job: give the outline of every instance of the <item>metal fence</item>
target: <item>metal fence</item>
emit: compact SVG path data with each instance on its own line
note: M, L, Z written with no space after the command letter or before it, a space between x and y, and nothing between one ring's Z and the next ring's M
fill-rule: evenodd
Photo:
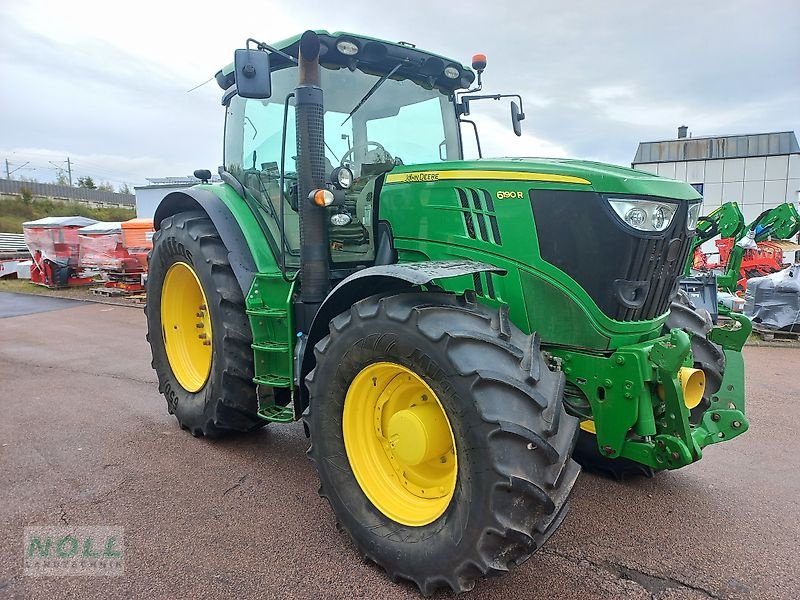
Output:
M68 201L78 201L126 206L131 208L135 206L135 198L133 194L126 194L60 185L32 182L4 179L0 179L0 194L12 194L21 195L24 188L35 197L45 197Z

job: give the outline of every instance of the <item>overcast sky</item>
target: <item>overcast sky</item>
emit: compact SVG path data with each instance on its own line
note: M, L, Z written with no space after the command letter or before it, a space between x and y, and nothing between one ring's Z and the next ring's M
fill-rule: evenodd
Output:
M522 92L527 115L522 139L512 135L507 105L484 102L473 106L486 156L571 156L629 165L639 141L675 138L677 125L687 124L693 135L800 130L800 0L628 1L409 1L397 3L351 0L342 3L282 1L173 2L169 0L123 2L0 0L0 176L5 178L5 158L12 169L30 163L13 174L46 181L55 178L57 162L72 158L75 176L87 175L114 185L143 183L145 177L187 175L197 168L215 168L221 161L223 114L220 90L213 81L187 93L232 60L232 53L248 36L273 42L308 29L344 30L391 40L402 40L467 63L474 52L487 53L489 65L484 77L484 92Z

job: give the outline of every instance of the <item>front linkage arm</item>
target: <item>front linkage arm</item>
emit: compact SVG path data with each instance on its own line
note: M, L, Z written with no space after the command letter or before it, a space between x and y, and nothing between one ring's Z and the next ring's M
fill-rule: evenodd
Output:
M561 357L563 368L568 380L583 391L591 406L598 444L601 453L610 458L624 457L660 470L676 469L701 459L703 447L733 438L747 430L748 422L744 414L744 369L741 350L751 330L749 318L734 314L732 327L715 327L709 334L709 339L722 347L726 357L726 368L720 389L711 397L711 405L697 425L691 425L678 373L681 367L692 365L690 334L675 328L669 334L648 342L620 348L610 356L600 356L568 351L554 351Z

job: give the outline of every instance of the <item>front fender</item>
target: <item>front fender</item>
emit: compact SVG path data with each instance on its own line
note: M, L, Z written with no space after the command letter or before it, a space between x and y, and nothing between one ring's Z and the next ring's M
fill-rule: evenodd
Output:
M299 399L295 399L295 413L298 418L308 405L309 394L304 382L306 376L315 366L314 346L328 334L328 324L337 315L347 310L358 301L376 294L400 293L441 279L484 272L490 272L505 275L506 271L489 264L470 261L456 261L448 260L405 263L375 266L363 269L351 275L338 284L325 299L316 314L304 342L298 375Z

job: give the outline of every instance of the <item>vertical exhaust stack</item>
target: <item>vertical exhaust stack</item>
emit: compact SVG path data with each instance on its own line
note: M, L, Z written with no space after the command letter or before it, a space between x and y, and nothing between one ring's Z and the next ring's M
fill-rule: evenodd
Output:
M308 196L313 190L323 187L325 178L323 115L323 94L320 85L320 67L319 62L320 42L317 34L307 30L300 39L298 60L299 66L299 82L295 91L298 188L301 244L301 288L300 301L309 307L308 326L319 304L324 300L330 288L329 251L328 234L325 209L309 203Z

